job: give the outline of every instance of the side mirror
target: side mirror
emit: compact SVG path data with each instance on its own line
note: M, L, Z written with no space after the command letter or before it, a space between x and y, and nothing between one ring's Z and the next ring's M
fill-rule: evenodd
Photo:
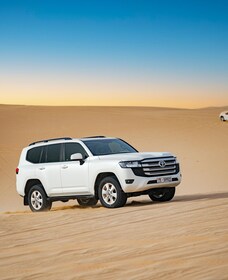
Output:
M71 161L80 161L80 163L81 165L83 161L83 157L81 153L74 153L76 154L72 154L70 158Z

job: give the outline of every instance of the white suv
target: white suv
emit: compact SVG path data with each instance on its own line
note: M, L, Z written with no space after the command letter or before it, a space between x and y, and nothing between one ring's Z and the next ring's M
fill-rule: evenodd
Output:
M222 112L219 117L220 117L220 120L223 121L228 121L228 111L224 112Z
M32 143L27 147L23 149L20 158L19 164L16 170L16 184L17 191L24 199L24 205L29 205L31 210L36 212L50 209L53 201L61 201L65 202L71 199L76 199L80 205L87 206L95 205L99 199L102 205L108 208L124 207L128 197L146 194L154 201L169 201L174 197L175 191L175 187L180 184L181 178L179 164L175 156L167 152L157 153L139 153L138 151L121 139L101 136L96 136L79 139L75 139L67 137L63 138L48 139Z

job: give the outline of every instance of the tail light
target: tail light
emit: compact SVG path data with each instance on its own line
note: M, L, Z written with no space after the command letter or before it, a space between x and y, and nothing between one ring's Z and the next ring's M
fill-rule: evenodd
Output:
M16 170L16 174L20 173L19 172L19 168L17 166Z

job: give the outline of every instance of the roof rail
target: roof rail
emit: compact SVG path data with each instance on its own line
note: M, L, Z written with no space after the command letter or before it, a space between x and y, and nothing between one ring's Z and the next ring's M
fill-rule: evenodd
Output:
M81 138L83 139L88 138L106 138L106 136L90 136L86 137Z
M59 138L54 138L42 140L37 141L29 144L29 146L34 145L38 143L44 143L57 140L72 140L72 138L70 137L61 137Z

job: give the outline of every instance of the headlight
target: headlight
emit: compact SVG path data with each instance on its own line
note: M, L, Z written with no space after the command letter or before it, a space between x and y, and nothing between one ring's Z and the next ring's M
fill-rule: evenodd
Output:
M142 167L141 163L137 161L121 161L123 162L119 162L119 165L123 168L133 168Z

